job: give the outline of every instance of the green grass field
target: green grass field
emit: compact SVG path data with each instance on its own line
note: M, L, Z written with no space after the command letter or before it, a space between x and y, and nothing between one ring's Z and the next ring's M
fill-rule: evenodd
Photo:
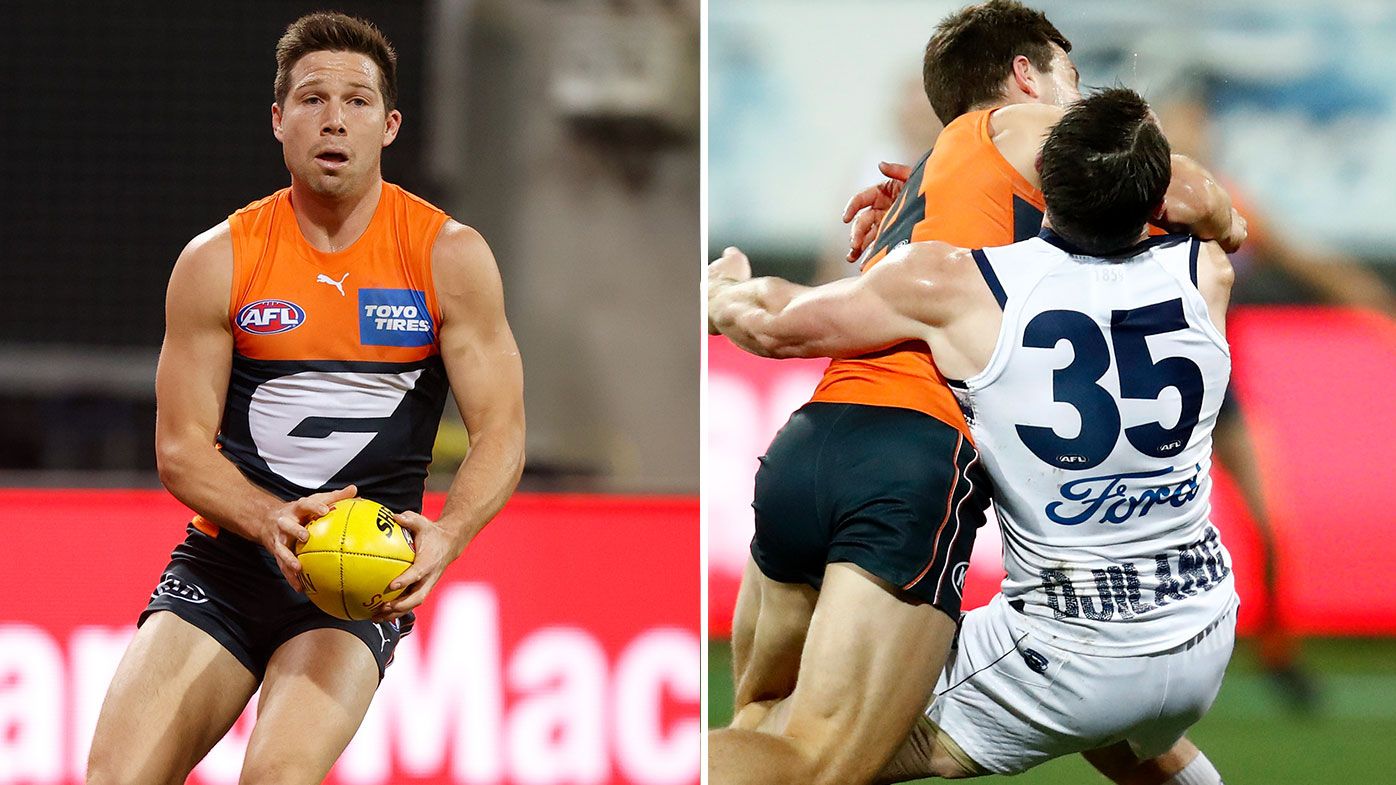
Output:
M1218 699L1211 712L1189 734L1217 766L1228 785L1359 785L1396 782L1396 639L1320 639L1306 642L1303 659L1319 680L1322 696L1318 712L1308 716L1291 713L1258 667L1247 641L1240 641ZM710 725L725 725L731 714L730 649L725 641L713 641L709 647ZM1017 785L1059 785L1108 782L1077 756L1053 761L1010 780ZM986 777L977 782L1009 781L1002 777Z

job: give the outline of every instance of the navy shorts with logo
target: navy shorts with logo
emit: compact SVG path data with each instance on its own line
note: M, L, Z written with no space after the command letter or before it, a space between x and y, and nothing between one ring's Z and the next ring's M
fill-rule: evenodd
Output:
M973 445L955 428L919 411L858 404L811 402L796 411L773 440L756 476L754 506L756 531L750 548L754 561L766 576L779 582L804 583L819 589L827 563L850 562L916 599L932 604L958 621L962 588L976 532L983 525L989 498L988 480Z
M409 613L394 622L379 624L368 621L344 621L324 613L286 581L272 555L258 544L223 530L215 538L189 525L186 539L174 549L171 560L162 574L148 604L137 621L138 626L156 611L169 611L207 633L235 656L260 682L273 652L291 638L313 629L330 628L346 630L363 641L374 655L381 679L401 637L411 631L415 614Z

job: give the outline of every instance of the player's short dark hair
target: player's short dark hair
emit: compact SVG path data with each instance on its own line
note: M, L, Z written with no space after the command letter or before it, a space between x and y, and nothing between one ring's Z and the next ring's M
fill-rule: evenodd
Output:
M990 0L958 10L941 21L926 47L923 60L923 85L930 104L944 125L973 108L1003 98L1003 81L1013 73L1012 64L1016 56L1023 55L1040 71L1050 71L1054 44L1069 52L1073 46L1042 13L1013 0Z
M1162 202L1171 178L1171 149L1146 101L1132 90L1118 87L1100 90L1070 107L1050 132L1042 148L1040 170L1042 189L1052 230L1088 253L1105 256L1135 244L1149 218Z
M276 46L277 71L274 86L275 99L278 104L284 104L290 89L290 75L293 67L304 55L321 51L350 52L368 56L376 65L379 72L379 86L387 113L395 109L397 100L396 53L384 34L372 23L362 19L335 12L317 12L303 16L289 25Z

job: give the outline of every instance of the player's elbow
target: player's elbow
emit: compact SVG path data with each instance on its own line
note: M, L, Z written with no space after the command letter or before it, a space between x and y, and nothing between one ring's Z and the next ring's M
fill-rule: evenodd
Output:
M156 459L158 476L163 486L174 493L188 475L191 460L190 451L187 446L175 439L165 438L158 438L156 445Z

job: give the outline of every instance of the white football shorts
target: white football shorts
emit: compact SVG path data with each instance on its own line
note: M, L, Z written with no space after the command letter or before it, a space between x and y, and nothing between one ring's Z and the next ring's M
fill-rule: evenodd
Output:
M999 594L987 605L964 614L958 640L925 715L987 772L1017 774L1053 758L1128 741L1136 754L1145 759L1164 753L1208 711L1216 696L1235 643L1235 604L1190 642L1156 654L1106 657L1059 648L1022 624L1023 617Z

